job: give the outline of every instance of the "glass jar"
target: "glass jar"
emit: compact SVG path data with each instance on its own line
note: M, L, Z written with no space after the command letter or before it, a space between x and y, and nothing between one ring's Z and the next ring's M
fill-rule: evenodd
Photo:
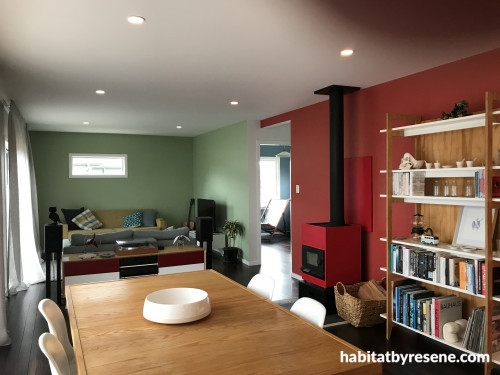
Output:
M440 194L440 189L439 180L436 179L434 182L433 189L433 195L435 196L439 196Z
M452 197L456 197L457 195L457 187L456 180L453 180L451 184L451 195Z
M473 197L474 193L473 192L472 182L469 180L466 181L465 192L465 197Z
M445 181L443 187L443 196L448 197L450 196L450 187L448 181Z

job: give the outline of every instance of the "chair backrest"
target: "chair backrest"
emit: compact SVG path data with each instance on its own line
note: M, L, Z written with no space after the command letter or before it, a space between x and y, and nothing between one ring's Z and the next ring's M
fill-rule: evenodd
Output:
M326 309L323 304L315 300L308 297L302 297L295 302L292 306L290 310L291 311L312 323L322 328L323 328L325 318L326 314Z
M268 299L271 299L273 294L275 282L271 277L261 274L256 274L250 281L247 287L251 290Z
M38 307L39 310L46 320L49 328L50 333L54 335L59 341L62 345L66 354L68 361L71 362L74 360L74 351L72 346L69 340L67 331L66 324L64 317L59 307L56 303L49 299L44 299L39 302Z
M48 359L52 375L71 375L70 372L69 362L62 345L59 341L53 334L49 333L43 333L39 338L39 344L40 348L44 354Z

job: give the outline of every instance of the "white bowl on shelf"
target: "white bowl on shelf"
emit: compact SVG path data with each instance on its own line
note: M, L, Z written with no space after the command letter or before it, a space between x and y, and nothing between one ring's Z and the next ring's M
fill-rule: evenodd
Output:
M156 291L147 295L144 303L143 314L144 318L153 322L165 324L180 324L195 321L203 318L209 315L211 311L210 301L207 292L199 289L191 288L171 288Z

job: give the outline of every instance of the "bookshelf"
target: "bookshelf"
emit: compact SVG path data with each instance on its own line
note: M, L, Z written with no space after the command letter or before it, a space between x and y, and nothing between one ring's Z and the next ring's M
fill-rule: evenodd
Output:
M492 362L485 364L485 374L490 374L494 364L500 364L500 352L492 354L492 306L500 304L500 296L493 296L493 267L500 266L500 249L493 250L493 235L496 230L491 220L485 220L485 249L475 251L464 251L451 246L461 207L469 206L484 208L485 218L490 216L493 208L500 209L500 198L492 198L492 176L500 176L500 161L498 157L500 142L500 127L494 126L500 124L500 110L494 110L494 105L500 106L500 93L485 92L485 112L469 116L445 120L437 120L422 122L420 116L388 113L386 117L386 128L379 131L386 136L386 168L379 173L386 175L386 192L380 196L386 200L386 237L379 240L386 242L386 265L383 269L386 273L386 280L388 285L386 323L386 338L390 339L392 327L398 325L458 349L468 352L462 345L452 344L394 321L393 314L393 290L399 279L410 279L439 295L454 294L463 298L463 317L467 319L474 308L485 307L485 330L484 341L485 352L491 356ZM396 272L391 268L392 244L408 246L412 248L474 260L485 261L485 295L477 294L459 288ZM393 212L399 208L394 203L414 204L415 212L423 214L428 227L432 228L435 234L441 238L438 246L422 244L410 237L393 236ZM398 149L396 141L405 137L413 137L415 144L415 159L433 162L439 160L442 165L451 165L451 168L404 170L394 169L397 157L403 157L398 153L393 160L393 146ZM418 176L425 175L425 194L420 196L400 195L393 195L393 177L405 172L414 173L419 172ZM467 179L473 179L477 171L483 172L485 177L485 198L464 197L463 191ZM456 197L432 196L432 181L451 179L457 179L459 193ZM455 168L456 162L463 159L475 160L478 166L461 168Z

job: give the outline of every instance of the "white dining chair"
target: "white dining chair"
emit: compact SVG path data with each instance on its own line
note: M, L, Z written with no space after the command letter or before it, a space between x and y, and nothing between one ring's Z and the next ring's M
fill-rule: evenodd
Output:
M273 295L275 282L273 278L262 274L256 274L250 281L247 288L264 297L271 300Z
M44 299L39 302L38 307L39 311L44 317L48 325L50 333L54 335L59 341L64 349L69 365L71 369L76 369L75 357L73 348L69 340L65 319L58 305L53 301L49 299Z
M300 316L306 320L322 328L323 328L324 322L326 315L326 309L324 305L317 301L311 298L307 297L302 297L297 300L292 306L290 310L291 311Z
M43 333L39 338L39 345L41 350L48 359L52 375L76 375L76 372L71 372L67 356L63 347L59 340L56 337L56 336L50 333Z

